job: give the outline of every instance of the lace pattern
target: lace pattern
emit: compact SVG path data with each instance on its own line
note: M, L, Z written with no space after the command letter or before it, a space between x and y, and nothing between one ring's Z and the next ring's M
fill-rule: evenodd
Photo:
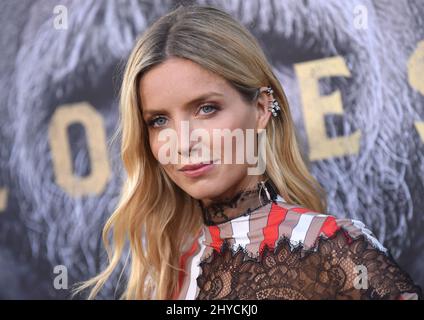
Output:
M234 251L228 241L224 241L219 252L215 250L200 263L201 273L197 280L200 291L196 299L250 299L254 300L267 299L398 299L415 293L419 299L423 299L421 288L415 285L407 273L399 267L389 252L385 253L379 250L363 234L353 239L342 227L330 237L321 236L317 238L316 244L313 249L305 249L301 243L295 246L285 237L281 237L274 248L266 246L256 257L241 247Z

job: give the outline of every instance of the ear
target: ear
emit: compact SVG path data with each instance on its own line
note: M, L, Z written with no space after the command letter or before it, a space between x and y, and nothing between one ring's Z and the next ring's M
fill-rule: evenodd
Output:
M265 129L270 118L272 114L269 110L269 106L271 105L273 98L273 94L269 95L266 93L267 87L261 87L259 90L258 97L256 103L257 112L256 125L256 129Z

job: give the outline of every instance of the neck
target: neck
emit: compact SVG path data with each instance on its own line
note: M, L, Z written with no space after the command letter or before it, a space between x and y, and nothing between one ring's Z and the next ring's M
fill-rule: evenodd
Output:
M202 212L204 224L209 225L216 225L233 219L243 215L247 215L259 208L275 200L278 194L275 186L270 179L266 178L257 182L255 186L239 191L233 196L210 201L206 205L204 201L199 200L198 203Z

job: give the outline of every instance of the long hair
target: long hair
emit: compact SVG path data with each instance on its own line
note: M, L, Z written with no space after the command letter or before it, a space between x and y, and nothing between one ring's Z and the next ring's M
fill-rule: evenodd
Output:
M93 299L116 268L122 256L127 239L129 240L131 267L125 289L119 299L171 299L179 289L179 261L183 247L197 234L202 223L201 216L195 207L195 200L171 181L152 154L150 149L147 129L142 117L142 107L139 92L139 80L149 69L171 57L188 59L224 78L249 102L254 98L257 88L270 85L282 109L279 117L271 117L266 129L266 174L276 186L279 192L288 203L300 205L318 212L326 212L325 191L309 172L297 145L295 129L286 96L280 83L273 72L262 49L252 34L229 14L211 6L180 5L173 11L161 17L144 32L138 40L130 55L125 68L120 95L119 127L117 132L121 137L121 157L127 174L117 207L104 226L102 237L108 256L108 265L102 272L81 284L73 294L92 286L88 299ZM113 250L108 238L112 231Z

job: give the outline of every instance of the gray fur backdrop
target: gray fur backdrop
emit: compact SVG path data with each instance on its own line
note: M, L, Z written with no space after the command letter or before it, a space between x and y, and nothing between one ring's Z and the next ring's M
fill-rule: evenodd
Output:
M0 186L4 207L0 212L0 299L69 299L69 289L54 287L56 265L66 266L69 288L75 282L87 279L100 271L106 262L106 256L100 239L102 226L115 207L124 175L120 161L118 143L108 145L108 159L111 172L102 194L77 196L71 195L56 182L49 134L52 118L59 107L69 103L88 102L101 117L108 142L117 126L118 114L118 92L124 65L137 36L159 17L181 2L166 0L145 1L127 0L118 1L58 0L2 0L0 4L1 37L0 110ZM301 103L301 91L293 64L336 56L342 57L351 74L350 78L336 77L321 81L321 95L327 95L338 90L342 98L343 116L327 115L326 120L327 137L346 136L357 130L361 131L359 154L310 161L311 171L328 192L329 214L362 220L390 250L399 263L420 285L424 286L424 142L414 123L424 120L424 96L408 82L408 61L424 37L424 2L417 0L248 0L194 1L194 3L215 5L232 14L254 33L261 44L287 93L298 132L300 145L305 155L310 148ZM68 129L74 175L85 176L92 169L84 129L77 125ZM98 297L111 300L119 295L124 279L118 284L119 270ZM54 25L57 5L65 6L68 14L67 30L58 30ZM357 7L367 10L367 29L355 28L354 20Z

